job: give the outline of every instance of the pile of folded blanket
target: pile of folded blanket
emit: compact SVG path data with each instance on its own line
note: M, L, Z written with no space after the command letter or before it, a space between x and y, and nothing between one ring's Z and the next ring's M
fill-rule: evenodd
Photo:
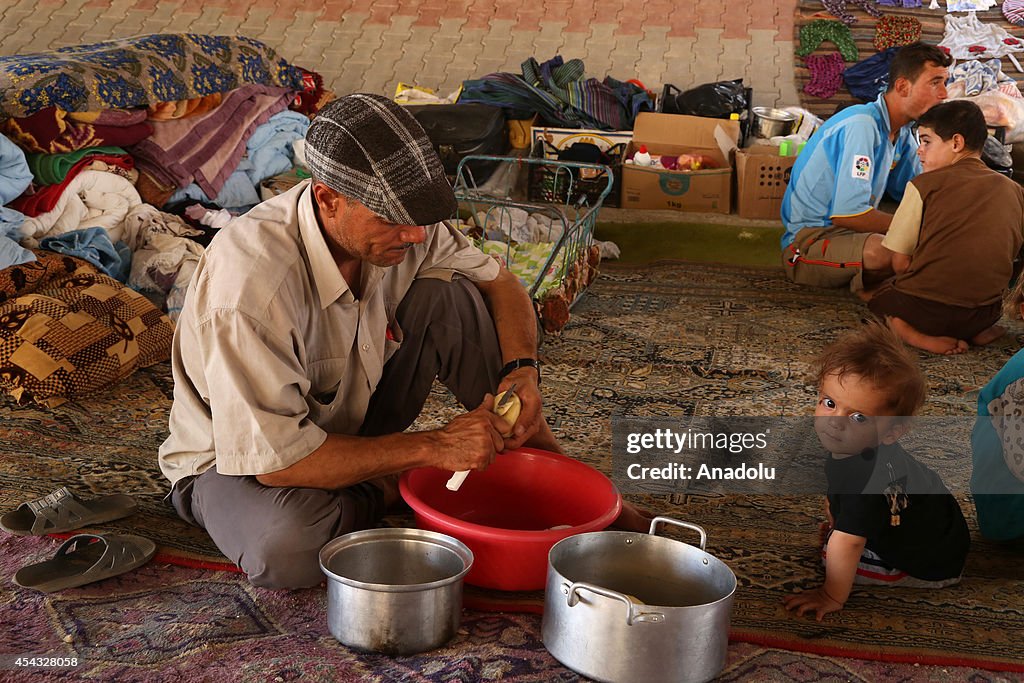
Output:
M43 248L87 259L105 273L150 294L167 296L188 283L178 272L197 261L210 233L181 216L188 205L200 203L211 209L226 208L238 214L260 201L256 190L261 180L290 170L294 161L293 143L303 137L310 118L327 99L319 75L290 64L264 44L246 37L187 34L156 34L59 49L43 53L0 57L0 178L0 236L0 268L32 259L26 248Z
M294 146L302 140L311 118L331 97L318 74L290 64L263 43L245 37L166 33L134 37L31 54L0 57L0 270L34 262L40 253L54 253L85 260L104 274L143 294L174 321L181 308L188 282L213 233L231 216L245 211L260 201L257 189L262 180L288 171L294 167ZM14 300L0 304L0 315L14 304Z

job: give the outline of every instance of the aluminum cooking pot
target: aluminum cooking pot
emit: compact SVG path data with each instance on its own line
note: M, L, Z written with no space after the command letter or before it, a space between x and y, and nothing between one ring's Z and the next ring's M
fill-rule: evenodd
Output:
M392 655L408 655L440 647L457 633L461 616L463 579L474 561L471 551L457 539L436 532L401 528L382 528L350 533L332 540L320 551L320 567L328 578L328 624L331 634L342 644L358 649Z
M724 562L705 552L706 534L700 526L659 516L653 520L648 534L614 531L581 534L561 540L550 550L542 631L543 644L556 659L574 671L597 680L611 682L655 681L700 682L714 678L725 667L732 604L737 582L734 574ZM695 530L700 534L699 548L655 533L660 522Z

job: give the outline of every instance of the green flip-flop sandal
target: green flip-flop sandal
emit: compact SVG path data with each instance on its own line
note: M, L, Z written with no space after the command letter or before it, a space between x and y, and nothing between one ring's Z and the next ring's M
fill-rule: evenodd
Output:
M81 499L66 487L63 487L39 499L22 504L16 509L0 516L0 528L17 535L42 535L67 532L87 526L109 522L135 513L138 509L138 504L130 496L123 494L113 494L90 500Z
M68 539L61 545L52 559L24 567L15 574L14 581L17 585L49 593L80 586L115 576L140 567L152 559L156 553L156 545L151 540L135 535L107 533L103 534L78 534Z

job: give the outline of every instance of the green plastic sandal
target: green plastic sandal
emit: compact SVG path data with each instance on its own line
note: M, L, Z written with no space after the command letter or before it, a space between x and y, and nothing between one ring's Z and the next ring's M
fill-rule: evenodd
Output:
M114 494L91 500L82 500L65 486L37 500L24 503L15 510L7 513L0 517L0 528L17 535L42 535L67 532L87 526L112 521L135 513L138 509L138 504L130 496L122 494Z
M78 534L68 539L61 545L52 559L24 567L15 574L14 581L17 585L49 593L88 584L118 575L139 567L151 560L156 553L156 544L140 535L112 534Z

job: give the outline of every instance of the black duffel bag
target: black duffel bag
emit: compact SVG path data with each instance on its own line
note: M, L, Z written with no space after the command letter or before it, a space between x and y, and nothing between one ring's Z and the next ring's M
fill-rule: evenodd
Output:
M424 129L440 157L446 172L449 176L454 176L460 160L469 155L504 155L508 150L508 141L505 126L505 116L502 108L481 104L458 104L417 105L407 107ZM475 185L479 186L491 176L498 164L485 162L471 162L468 167Z

